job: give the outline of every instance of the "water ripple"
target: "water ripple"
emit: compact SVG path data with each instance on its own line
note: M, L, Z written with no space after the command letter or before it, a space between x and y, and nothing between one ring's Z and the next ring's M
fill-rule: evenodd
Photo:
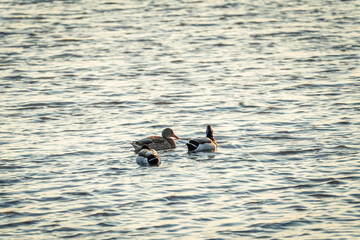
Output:
M175 238L198 239L338 239L356 239L360 237L358 232L359 178L359 78L358 74L359 50L359 3L355 1L276 1L246 2L218 0L214 1L134 1L130 2L108 1L33 1L4 1L0 3L2 28L0 32L0 70L2 74L0 112L0 183L1 187L0 238L9 239L39 238L110 239L171 239ZM130 143L145 136L160 135L165 127L171 127L180 138L175 150L159 151L163 163L157 168L139 167L136 163L136 156ZM185 143L189 138L204 137L207 124L212 124L219 147L215 153L188 153Z

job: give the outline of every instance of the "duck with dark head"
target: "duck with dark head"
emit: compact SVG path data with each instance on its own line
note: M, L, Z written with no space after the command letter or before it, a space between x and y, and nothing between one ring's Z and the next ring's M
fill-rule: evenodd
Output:
M139 165L146 166L158 166L161 164L161 160L156 150L152 149L149 148L148 145L143 145L141 149L138 154L136 161Z
M213 130L211 126L212 125L207 125L206 133L206 137L200 138L191 139L188 143L186 143L187 146L189 151L191 152L208 151L214 151L217 149L217 145L218 145L213 135Z

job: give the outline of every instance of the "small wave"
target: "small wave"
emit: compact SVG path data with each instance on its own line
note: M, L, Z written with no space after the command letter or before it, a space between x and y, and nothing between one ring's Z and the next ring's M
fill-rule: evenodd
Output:
M108 102L96 102L91 104L91 106L100 107L110 107L108 106L120 107L120 106L122 107L127 103L123 101L110 101Z
M9 207L13 207L22 203L22 201L16 200L12 200L14 201L9 201L1 203L0 202L0 207L6 208Z
M91 196L93 195L87 192L66 192L64 193L68 195L83 196Z
M76 228L66 227L62 227L60 228L54 229L46 231L44 231L49 233L53 232L68 232L77 231L81 231L84 229Z
M61 42L78 42L82 40L78 39L74 39L66 38L62 38L64 39L59 39L56 41Z
M288 87L281 89L282 90L295 90L307 88L312 88L317 87L313 84L305 83L304 84L300 84Z
M40 202L54 202L67 200L68 199L60 196L56 196L54 197L43 197L40 199L37 200Z
M36 103L32 103L24 104L19 106L15 106L11 108L6 109L9 110L30 110L46 108L46 107L51 108L56 108L61 107L67 105L74 104L74 102L34 102Z
M252 236L252 234L257 233L259 233L259 230L258 229L255 229L251 230L232 230L220 231L216 232L222 235L239 236Z
M158 225L152 226L155 228L170 228L178 226L178 224L160 224L162 225Z
M262 189L258 189L250 190L252 192L258 192L275 191L289 189L295 189L312 188L318 186L318 184L298 184L300 185L290 186L278 187Z
M258 138L267 139L274 140L289 139L295 139L297 138L287 135L279 135L277 136L261 136Z
M287 209L292 209L298 211L306 211L308 208L304 206L300 205L290 205L292 206L288 206Z
M39 220L27 220L29 221L24 221L11 223L0 225L0 229L5 228L12 228L21 226L26 225L30 225L35 224L39 222Z
M155 103L154 101L154 105L166 105L175 104L173 102L163 101L156 101Z
M313 148L315 149L308 149L292 150L288 150L280 151L275 154L279 155L290 155L299 154L318 151L322 150L319 148Z
M13 211L8 211L4 212L0 212L0 216L12 217L25 215L22 213Z
M221 47L234 46L234 44L219 43L213 44L214 47Z
M261 34L254 34L250 36L256 39L259 39L271 37L275 37L279 36L286 37L297 37L307 35L309 34L318 32L319 31L307 30L301 30L297 31L285 31L269 33Z
M311 180L309 181L315 182L319 182L320 183L332 181L337 180L334 178L312 178L308 180Z
M352 196L356 198L360 199L360 194L353 193L355 194L349 194Z
M350 149L352 148L345 145L339 145L333 148L338 149Z
M266 223L260 223L251 225L250 227L255 228L275 229L283 229L296 226L300 226L313 223L311 221L303 219L298 219L300 220L286 221L282 222Z
M69 53L63 53L65 54L60 54L54 55L51 57L52 59L65 58L77 58L82 57L82 55Z
M315 194L310 194L312 195L309 195L317 198L335 198L340 196L329 194L317 193Z
M18 179L0 179L0 185L8 185L20 182L20 180ZM2 165L1 168L3 168Z
M239 104L237 104L241 107L248 108L256 108L259 106L247 104L243 102L239 102Z
M63 156L84 155L88 155L95 154L94 152L86 151L77 151L75 152L62 153L58 154L51 154L47 156L50 157L56 157Z
M0 165L0 168L3 169L15 169L26 168L24 166L16 165Z
M335 185L342 184L342 182L338 180L333 180L326 183L328 184Z
M50 117L39 117L39 121L43 121L52 120L56 120L56 118Z
M348 121L340 121L335 124L344 125L349 125L352 123Z
M88 216L91 217L98 217L96 216L105 217L114 216L119 215L119 213L115 213L103 212L97 212L99 213L95 213Z

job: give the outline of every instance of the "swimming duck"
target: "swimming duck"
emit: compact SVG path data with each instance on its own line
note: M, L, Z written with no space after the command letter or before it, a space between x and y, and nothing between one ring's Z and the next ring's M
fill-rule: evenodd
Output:
M178 139L179 139L174 133L172 129L170 128L165 128L162 132L162 136L150 136L140 140L132 142L131 145L135 148L135 152L139 152L141 149L143 145L147 145L150 149L159 150L169 149L176 148L176 144L173 138Z
M186 144L187 146L189 151L194 152L205 151L209 151L216 150L217 146L217 144L213 136L213 130L210 124L209 126L208 124L206 132L206 137L202 138L191 139L188 144L187 142Z
M136 161L139 165L146 166L157 166L161 164L161 160L158 154L155 149L150 149L147 145L143 145L141 149L138 154Z

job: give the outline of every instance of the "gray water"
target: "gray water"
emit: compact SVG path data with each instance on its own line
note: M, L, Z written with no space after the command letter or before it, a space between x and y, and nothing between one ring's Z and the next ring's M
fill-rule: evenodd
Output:
M120 1L110 0L71 0L67 1L43 0L0 0L0 100L0 239L356 239L360 239L359 135L360 83L360 0L283 1L187 0ZM212 124L219 147L217 152L188 154L184 140L177 140L177 149L159 152L163 163L158 167L141 167L136 164L136 156L129 142L151 135L159 135L164 127L171 127L180 138L204 137L207 124Z

